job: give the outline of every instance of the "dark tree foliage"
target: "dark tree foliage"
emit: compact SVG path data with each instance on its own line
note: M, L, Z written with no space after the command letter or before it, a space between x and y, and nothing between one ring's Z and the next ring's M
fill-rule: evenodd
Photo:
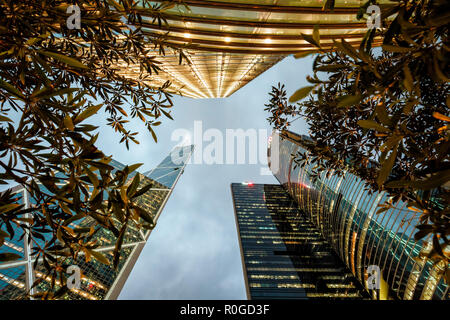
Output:
M0 246L4 245L5 239L12 238L16 227L23 229L36 255L36 263L43 262L49 277L61 279L63 289L65 282L60 262L67 257L75 258L82 254L87 261L93 257L103 263L109 263L106 257L94 250L98 244L94 239L99 229L105 228L113 232L117 239L113 262L117 266L124 233L130 220L143 228L153 228L153 222L150 216L135 204L135 199L149 189L149 185L143 185L139 175L129 177L140 165L133 165L117 171L109 164L110 160L96 145L98 127L85 121L101 110L106 113L109 124L129 149L129 141L137 143L136 133L126 126L129 117L142 119L156 142L154 127L159 125L162 117L170 118L171 96L167 91L169 82L160 87L151 86L148 76L159 71L157 56L150 50L157 48L164 52L164 40L144 33L139 27L143 14L160 23L165 23L164 11L176 4L171 1L152 5L150 1L118 0L75 0L70 2L54 0L2 0L0 7L0 184L23 184L38 205L27 209L16 203L16 195L9 189L0 195ZM68 29L67 22L70 15L66 8L73 3L81 9L81 29ZM123 71L130 64L139 66L141 73L137 78L123 77ZM76 228L69 224L90 216L96 223L90 228ZM20 257L11 253L1 253L0 261L13 261ZM45 240L44 234L52 236L42 245L37 240ZM120 224L113 225L113 216ZM44 297L56 297L47 292Z
M306 76L310 86L299 89L287 101L284 87L273 87L270 101L266 108L271 114L269 121L274 127L283 130L288 128L288 119L294 115L302 115L307 122L313 142L309 145L310 153L308 158L304 155L296 155L296 161L300 166L306 161L314 161L318 164L313 174L316 179L322 171L335 170L340 174L346 169L366 180L371 190L385 190L393 196L392 203L379 209L378 213L388 210L389 206L401 199L408 202L408 207L421 213L415 236L416 241L429 235L434 246L428 257L447 266L449 262L450 211L449 207L450 197L449 189L450 173L449 151L450 145L449 112L450 44L449 37L450 5L447 1L397 0L396 5L383 13L384 30L378 30L383 40L382 48L371 49L375 29L369 30L359 49L355 49L343 39L335 42L335 50L330 52L321 51L319 28L305 40L316 44L318 53L313 64L314 76ZM308 96L306 100L293 105L288 104L302 99ZM447 282L450 278L450 269L446 269Z

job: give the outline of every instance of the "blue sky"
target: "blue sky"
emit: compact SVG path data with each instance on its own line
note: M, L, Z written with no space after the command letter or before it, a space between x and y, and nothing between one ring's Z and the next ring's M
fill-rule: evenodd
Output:
M246 299L244 281L230 189L231 182L252 181L256 183L278 183L274 177L260 175L261 164L232 165L228 164L219 165L189 164L180 178L159 220L126 283L118 299ZM193 131L194 121L202 120L203 131L212 128L218 129L225 135L225 129L270 129L266 120L268 113L264 111L264 104L268 102L271 86L280 82L286 84L288 95L307 84L305 78L312 71L312 57L296 60L292 57L288 57L227 98L198 100L184 97L174 97L173 121L167 119L157 128L158 143L154 142L150 135L139 121L132 121L133 130L140 130L139 145L131 144L128 152L123 144L119 144L120 136L116 134L107 126L103 114L96 115L95 124L101 126L101 133L97 145L108 155L125 164L144 163L139 171L144 172L156 166L179 141L171 141L172 131L182 128ZM300 119L293 124L292 129L298 133L307 134L305 123ZM203 148L209 143L203 141ZM196 152L202 151L197 147Z

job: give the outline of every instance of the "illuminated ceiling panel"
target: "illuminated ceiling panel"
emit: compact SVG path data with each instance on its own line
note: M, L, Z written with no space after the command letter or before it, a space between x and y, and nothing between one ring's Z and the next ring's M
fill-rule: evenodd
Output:
M170 91L194 98L206 98L227 97L289 54L315 50L314 46L304 40L300 34L312 34L315 24L320 27L321 44L324 49L331 48L333 41L343 38L353 45L358 46L368 29L365 20L357 20L356 16L364 0L335 0L335 10L323 10L324 0L302 0L298 1L280 0L234 0L230 1L184 0L189 9L179 3L167 10L163 11L162 15L167 22L160 24L153 18L147 9L141 9L144 18L142 26L147 34L165 38L168 44L177 47L184 47L188 60L179 65L178 56L168 54L160 59L162 72L149 78L155 86L162 85L167 79L172 82ZM127 67L125 73L134 77L139 70ZM152 1L156 7L165 1ZM382 0L381 4L386 5L390 1ZM374 44L379 44L377 37Z

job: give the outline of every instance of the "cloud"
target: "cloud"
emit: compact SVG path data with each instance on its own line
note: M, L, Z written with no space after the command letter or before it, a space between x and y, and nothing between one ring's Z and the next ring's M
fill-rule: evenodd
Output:
M176 187L123 289L118 299L246 299L245 288L230 188L231 182L252 181L259 183L278 183L273 176L259 176L260 165L200 165L192 164L187 166ZM142 144L132 146L130 151L126 153L124 145L118 145L118 136L105 134L100 136L99 144L105 152L112 154L117 160L127 164L143 162L145 171L158 164L169 152L177 141L170 141L171 133L175 130L181 128L193 130L194 120L203 120L203 130L210 128L217 128L225 133L225 129L270 129L266 120L268 115L264 110L264 105L269 100L268 91L279 82L286 83L288 94L305 85L305 76L311 69L311 59L297 60L289 57L255 79L228 98L200 100L178 97L174 99L175 106L173 110L174 121L164 120L162 125L157 129L158 143L153 142L150 135L142 127L139 139ZM295 130L303 135L307 133L305 124L300 120L295 125Z

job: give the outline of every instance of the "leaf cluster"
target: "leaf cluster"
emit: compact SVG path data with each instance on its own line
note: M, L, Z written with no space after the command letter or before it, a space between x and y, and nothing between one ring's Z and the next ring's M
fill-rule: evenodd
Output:
M434 245L429 257L437 261L449 262L450 208L449 182L450 178L450 131L449 123L450 91L449 80L450 76L449 5L447 1L415 1L397 0L395 5L383 13L385 27L375 36L383 38L383 47L373 49L374 30L369 30L359 48L354 48L343 39L334 42L334 50L327 52L320 51L320 43L316 44L319 52L313 63L313 76L306 76L310 86L298 90L291 96L290 103L304 99L296 105L294 113L303 116L309 126L311 141L309 155L296 155L298 165L303 165L309 161L316 163L312 174L317 179L323 171L329 172L333 170L339 174L346 170L352 172L366 181L368 187L375 191L387 191L392 197L394 203L399 200L407 201L409 207L421 213L415 240L430 237ZM285 123L282 119L292 115L292 108L286 113L283 109L271 108L270 124ZM313 44L320 40L320 36L314 34L309 41ZM276 101L278 96L270 99Z

